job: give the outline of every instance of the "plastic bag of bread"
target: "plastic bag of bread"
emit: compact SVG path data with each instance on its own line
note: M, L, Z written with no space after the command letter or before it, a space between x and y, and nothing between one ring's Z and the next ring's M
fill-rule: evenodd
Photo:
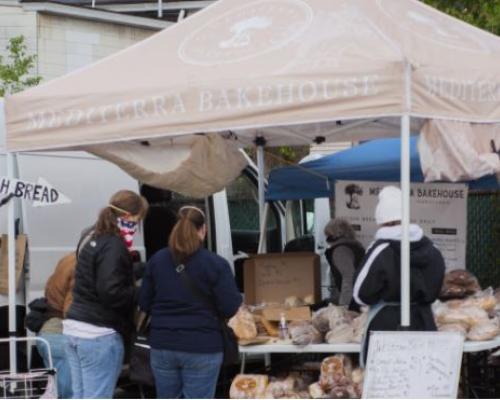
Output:
M366 312L362 312L361 314L352 321L351 325L353 328L353 337L352 342L359 343L361 343L363 336L365 332L366 325L368 321L368 313Z
M355 390L354 385L350 384L349 385L341 386L336 386L331 389L328 393L329 397L333 399L339 399L356 398L357 394Z
M323 390L326 392L337 386L345 386L351 384L352 366L352 360L344 355L336 355L324 359L321 365L320 376L319 382Z
M230 389L230 399L246 399L263 398L268 384L268 375L246 374L238 374L233 380Z
M303 371L300 372L296 371L292 371L287 377L293 379L294 383L294 390L298 391L299 392L307 391L310 384L314 382L314 376L311 372Z
M286 398L287 394L294 391L295 383L294 379L291 377L287 377L286 379L280 380L272 380L267 386L264 397L267 399L275 399Z
M459 332L466 336L468 331L468 327L466 325L459 323L448 323L450 324L446 324L438 325L438 331L444 331Z
M329 324L330 330L332 330L339 325L346 324L344 323L349 323L349 320L347 311L347 307L343 306L333 306L328 315L329 319Z
M363 369L358 367L353 370L351 375L351 379L354 384L362 384L364 379L364 371Z
M473 326L469 331L467 335L467 339L473 341L483 341L490 340L494 338L500 334L500 328L498 319L494 318L486 321L481 322Z
M304 295L303 301L305 305L311 305L315 303L315 299L314 295L310 294L305 296Z
M253 339L257 336L257 329L255 321L253 316L250 312L246 307L242 306L238 311L228 322L228 326L232 328L234 332L238 339L248 340Z
M318 344L323 342L323 337L321 333L314 327L310 321L293 321L288 326L289 333L293 344L298 345Z
M286 298L285 299L284 303L285 307L297 307L304 306L304 302L299 298L296 296L290 296Z
M482 308L484 310L489 312L494 310L497 304L497 301L494 295L493 289L490 287L482 291L478 292L474 295L468 298L463 301L462 306L465 307L473 306Z
M499 287L494 290L494 295L496 299L498 305L499 303L500 305L500 287Z
M352 372L351 379L353 386L355 398L360 398L362 397L362 393L364 377L364 370L361 368L355 368Z
M330 344L347 343L351 343L354 339L354 330L352 326L348 324L344 323L345 324L338 325L333 329L328 332L325 337L326 342Z
M488 321L488 316L487 312L482 309L478 307L460 307L456 308L449 308L445 311L436 316L436 320L439 325L459 323L466 327L470 327L477 324L482 321Z
M321 399L328 398L328 396L323 389L319 383L320 382L317 382L310 385L309 386L308 391L311 398L316 399Z
M339 312L338 307L330 304L326 307L324 307L314 312L312 318L312 322L315 328L322 333L327 333L330 329L330 319L332 315L334 318L339 316Z

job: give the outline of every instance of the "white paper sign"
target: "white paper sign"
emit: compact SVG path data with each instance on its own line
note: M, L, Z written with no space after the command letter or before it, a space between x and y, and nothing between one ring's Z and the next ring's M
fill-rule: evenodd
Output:
M71 203L70 199L60 192L52 187L44 178L39 178L38 183L34 183L6 177L0 177L0 195L6 196L10 194L14 195L14 196L24 200L33 201L33 206L42 206Z
M363 398L457 398L464 337L458 332L371 332L363 391Z
M411 222L419 225L423 230L425 235L430 238L443 255L447 269L464 269L466 265L467 205L468 187L464 184L425 183L419 184L411 184L410 202ZM399 186L399 183L381 182L351 181L337 181L335 188L335 216L347 219L354 227L358 240L367 248L374 239L374 235L378 227L375 221L375 209L378 202L378 193L384 187L390 185Z

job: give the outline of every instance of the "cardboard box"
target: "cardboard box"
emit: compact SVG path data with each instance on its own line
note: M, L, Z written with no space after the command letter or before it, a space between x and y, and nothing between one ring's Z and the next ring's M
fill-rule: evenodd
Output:
M305 306L304 307L282 308L276 307L272 307L266 308L262 310L262 316L269 321L279 321L282 313L284 314L287 321L304 321L311 320L311 311L309 307Z
M8 236L5 234L1 235L0 246L0 294L4 295L8 295ZM15 269L16 293L19 288L22 273L23 269L27 243L27 236L23 234L19 234L16 239L15 244L16 262Z
M244 285L245 303L250 305L264 303L283 303L287 297L294 296L301 298L309 295L313 295L315 302L319 302L321 298L320 283L320 260L318 254L307 252L296 252L292 253L275 253L256 255L251 257L244 262Z

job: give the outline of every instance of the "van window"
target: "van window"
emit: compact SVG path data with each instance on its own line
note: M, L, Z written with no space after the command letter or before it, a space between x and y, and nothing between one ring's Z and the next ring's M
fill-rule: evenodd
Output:
M259 217L258 194L257 183L245 172L229 185L226 189L232 241L233 253L237 254L241 252L249 254L256 254L258 250L259 236ZM271 204L268 215L266 238L267 252L281 252L281 242L280 229L277 217L277 212ZM243 259L235 260L235 268L236 280L240 290L243 290L243 270L242 272Z
M208 199L199 199L190 197L174 192L155 188L148 185L142 185L141 190L141 194L148 200L150 207L143 224L144 230L144 243L146 250L146 258L148 259L159 250L167 246L169 236L177 220L177 215L178 211L182 206L189 205L193 205L203 210L206 214L207 230L206 246L209 250L214 251L214 233L213 224L211 220L212 212L211 213L212 206Z
M259 217L258 194L257 187L246 174L242 174L231 184L226 188L233 246L233 252L242 251L246 253L256 253L258 248L259 234ZM267 234L266 236L268 252L277 252L281 251L281 246L277 220L275 212L271 206L267 222Z

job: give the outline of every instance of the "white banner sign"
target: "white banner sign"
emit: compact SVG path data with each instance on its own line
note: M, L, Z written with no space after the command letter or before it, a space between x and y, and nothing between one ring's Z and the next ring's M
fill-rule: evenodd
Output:
M464 184L423 183L421 184L411 184L410 203L411 222L419 225L442 253L448 270L453 269L464 269L466 265L467 205L468 187ZM358 240L366 247L373 241L374 235L378 227L375 221L375 209L378 202L378 193L384 187L390 185L399 186L399 183L381 182L347 181L337 181L335 188L335 216L347 219L353 226L356 231Z
M71 203L70 199L60 192L52 187L44 178L39 178L38 183L34 183L6 177L0 177L0 195L6 196L10 194L24 200L33 201L33 207Z
M464 337L458 332L375 332L371 332L369 349L363 389L363 398L398 399L436 399L443 398L452 399L457 398Z

